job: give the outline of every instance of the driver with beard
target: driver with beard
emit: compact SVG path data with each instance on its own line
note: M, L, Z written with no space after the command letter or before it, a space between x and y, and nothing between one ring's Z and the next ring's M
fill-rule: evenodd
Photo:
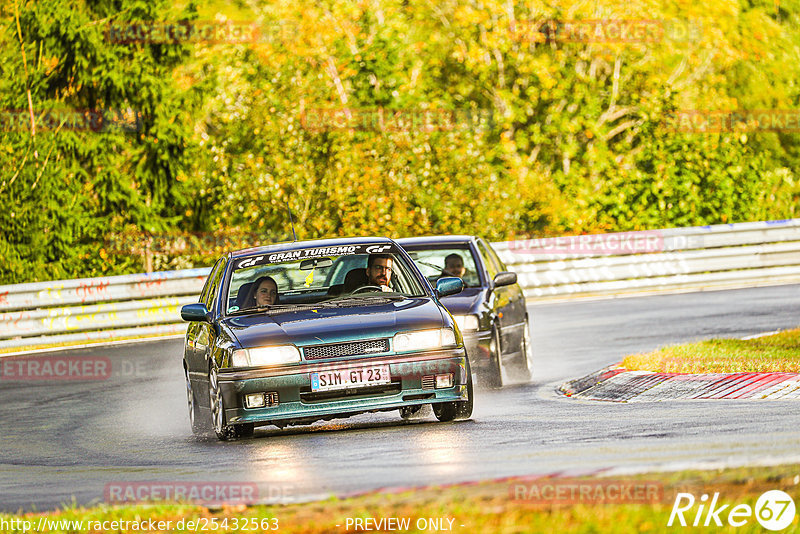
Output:
M371 254L368 259L366 271L367 279L367 285L380 287L381 291L388 292L393 291L389 286L392 275L393 256L387 254Z

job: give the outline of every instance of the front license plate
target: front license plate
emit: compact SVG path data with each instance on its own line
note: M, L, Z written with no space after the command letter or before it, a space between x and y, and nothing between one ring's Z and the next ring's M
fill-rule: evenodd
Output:
M376 366L361 367L310 373L311 383L312 392L340 389L363 387L376 385L389 384L391 381L389 365L374 365Z

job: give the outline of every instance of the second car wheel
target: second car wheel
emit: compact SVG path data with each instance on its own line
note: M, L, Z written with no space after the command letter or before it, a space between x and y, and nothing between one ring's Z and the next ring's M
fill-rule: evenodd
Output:
M516 377L524 381L528 381L532 378L533 368L533 352L530 340L530 328L527 316L524 325L524 330L520 346L520 355L515 366Z
M490 342L490 360L488 368L482 375L483 380L488 388L499 388L503 386L501 355L501 346L500 337L497 329L493 327Z

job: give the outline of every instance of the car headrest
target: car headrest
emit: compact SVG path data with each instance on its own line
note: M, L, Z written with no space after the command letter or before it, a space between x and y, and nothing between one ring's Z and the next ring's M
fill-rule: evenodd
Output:
M366 268L357 268L349 271L345 277L343 287L343 292L350 292L368 283L368 279L366 273Z
M234 304L236 306L240 309L245 308L248 296L250 296L252 286L254 282L249 282L244 284L239 288Z

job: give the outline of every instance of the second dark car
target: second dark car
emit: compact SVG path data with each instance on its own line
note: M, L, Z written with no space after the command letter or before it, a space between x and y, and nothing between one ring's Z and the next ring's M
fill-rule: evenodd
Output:
M515 273L509 271L490 245L480 237L457 235L408 238L396 240L411 256L427 279L434 284L442 277L459 276L464 280L464 290L459 294L441 298L442 303L454 317L462 332L472 368L477 372L481 382L490 387L501 387L505 376L529 381L533 367L533 355L530 338L530 323L524 296Z

